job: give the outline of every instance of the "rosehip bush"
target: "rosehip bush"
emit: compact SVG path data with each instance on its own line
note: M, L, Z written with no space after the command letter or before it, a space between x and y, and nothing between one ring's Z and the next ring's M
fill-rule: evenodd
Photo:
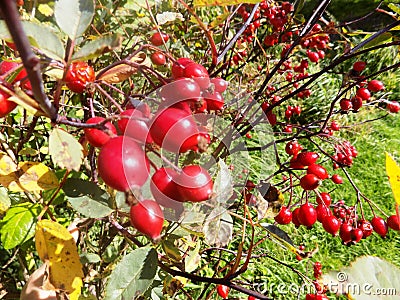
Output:
M388 241L400 228L398 208L386 204L382 207L363 193L363 188L372 182L360 182L350 170L364 158L356 134L359 126L380 119L395 118L400 109L398 94L391 76L397 76L400 63L396 52L400 43L394 29L399 21L385 24L367 36L329 17L329 1L320 1L309 16L301 1L264 1L254 4L236 1L219 6L221 1L187 2L138 5L131 1L122 1L112 6L97 1L59 0L54 3L40 4L38 10L30 4L1 1L0 7L4 20L0 36L4 43L0 71L1 154L0 159L0 228L2 261L1 288L10 293L25 295L33 286L43 293L47 287L60 298L133 299L202 299L231 298L266 299L282 297L277 291L259 288L265 283L264 276L281 271L295 275L312 289L292 299L328 299L329 291L320 281L327 266L314 258L319 240L309 241L308 237L318 234L344 248L384 238ZM45 283L39 285L30 277L40 260L45 264ZM388 6L375 11L382 14L395 15ZM337 196L346 186L352 189L345 198ZM386 51L396 54L378 63Z

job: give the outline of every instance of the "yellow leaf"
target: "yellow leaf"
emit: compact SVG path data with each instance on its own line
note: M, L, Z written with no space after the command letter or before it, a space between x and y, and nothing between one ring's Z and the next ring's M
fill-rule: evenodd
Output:
M386 170L392 190L395 200L398 205L400 205L400 168L396 163L394 159L387 153L386 154Z
M41 220L36 224L35 240L36 248L41 259L49 263L49 280L55 289L64 291L72 295L71 299L78 299L82 285L83 272L76 245L74 239L67 229L60 224L49 220Z
M20 170L24 172L19 178L19 183L22 188L30 192L46 190L53 189L58 187L58 179L54 173L48 167L41 163L35 162L23 162L19 163Z
M261 2L263 0L194 0L192 4L196 7L205 6L221 6L236 5L244 3L251 3L253 4Z
M106 71L99 76L98 79L111 84L119 83L127 79L131 76L137 73L137 67L130 65L124 64L120 64ZM144 52L139 52L138 54L130 59L130 61L136 64L145 66L150 67L151 63L147 56ZM99 73L103 72L101 70Z
M4 153L0 153L0 184L13 192L34 192L52 189L58 187L58 180L56 176L48 167L41 163L35 162L20 162L17 166L11 158Z
M52 16L54 12L52 8L47 4L39 4L38 8L39 12L48 17Z
M79 171L83 158L83 148L81 144L76 140L76 138L67 132L59 128L54 128L50 135L49 140L49 152L51 156L53 163L65 169Z

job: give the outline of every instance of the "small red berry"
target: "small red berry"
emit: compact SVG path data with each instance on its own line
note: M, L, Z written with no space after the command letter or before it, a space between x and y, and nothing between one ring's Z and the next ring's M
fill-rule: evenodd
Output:
M289 224L292 220L292 213L288 207L282 206L280 211L278 215L274 216L276 217L274 218L277 223L282 225Z
M112 123L108 122L104 124L104 125L108 131L109 132L106 132L100 129L92 128L85 128L84 130L85 136L87 140L92 146L97 147L101 147L111 139L112 135L116 135L116 129ZM102 117L92 117L92 118L87 119L86 124L97 124L103 122L105 119Z
M353 70L358 71L356 72L360 72L364 70L366 66L366 62L362 61L358 61L354 63L353 66Z
M193 202L199 202L208 200L211 196L213 191L213 182L210 175L207 170L198 165L188 165L183 168L181 173L177 176L173 178L177 186L177 190L181 197L184 202L188 201Z
M307 174L312 174L316 175L319 179L323 180L329 178L329 175L326 169L322 166L318 164L311 164L313 165L308 166L307 170Z
M165 55L161 52L153 52L150 58L153 63L153 64L161 66L166 64L166 59Z
M73 62L69 67L66 74L65 79L66 84L68 88L72 91L76 93L83 93L86 87L87 83L95 81L95 74L94 69L85 62Z
M363 100L368 100L371 96L370 91L366 88L359 88L356 93L356 95L362 99Z
M316 202L319 204L323 204L328 207L330 206L332 199L329 193L325 192L323 192L316 196Z
M333 174L335 175L332 175L331 180L336 184L342 184L343 182L343 180L341 176L337 174Z
M315 164L319 157L318 153L305 151L300 153L299 153L297 157L298 162L304 166L309 166L313 164Z
M334 121L332 121L330 127L331 130L335 131L339 131L340 129L340 124L339 126L338 122Z
M381 81L377 80L370 80L372 81L368 82L368 86L367 84L368 90L370 90L372 92L378 92L384 90L384 85Z
M130 219L132 226L136 228L140 232L148 236L153 240L159 240L160 236L162 230L164 219L163 213L159 205L155 201L151 200L143 200L138 203L131 206L130 211Z
M382 218L378 217L374 217L371 221L374 231L382 237L385 237L388 231L388 226L386 222Z
M387 107L391 113L398 113L400 110L400 103L395 101L392 101L387 104Z
M350 233L351 237L351 240L356 243L360 241L362 239L363 235L363 231L359 228L353 228Z
M11 111L15 109L17 105L15 102L8 100L9 96L10 97L7 93L2 90L0 90L0 116L1 118L7 116Z
M160 46L167 42L169 39L169 35L165 33L159 32L157 32L153 34L150 39L150 43L154 45L155 46Z
M222 285L218 285L217 288L218 295L224 299L227 299L228 297L229 292L230 288L228 286Z
M389 227L394 230L399 231L400 231L400 227L399 218L398 219L397 215L392 215L387 219L387 223L388 227Z
M352 107L352 102L348 99L345 98L340 100L340 106L342 110L346 111L351 109Z
M300 180L300 186L305 190L313 190L317 188L320 184L321 183L319 178L316 175L312 174L305 174Z
M300 206L298 214L298 221L299 221L301 225L303 225L307 227L311 227L317 220L317 212L313 205L308 202L306 202L306 203Z
M285 150L287 154L292 155L294 156L298 154L298 153L302 148L302 147L298 142L297 140L292 140L287 143L285 147Z

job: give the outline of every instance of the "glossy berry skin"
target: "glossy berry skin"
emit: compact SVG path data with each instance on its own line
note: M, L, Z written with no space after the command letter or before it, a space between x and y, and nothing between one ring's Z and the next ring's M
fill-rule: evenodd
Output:
M316 175L312 174L305 174L300 180L300 186L305 190L313 190L317 188L320 184L320 180Z
M0 118L7 116L11 111L15 109L17 105L15 102L8 100L9 96L8 94L1 90L0 91Z
M199 64L195 63L191 63L191 64L186 65L183 71L183 77L188 78L193 78L199 85L202 89L206 89L210 85L210 81L208 72L205 68L205 67Z
M316 200L317 203L320 204L325 204L325 206L329 207L332 201L332 199L329 193L323 192L319 194L321 195L317 195Z
M351 232L350 231L351 239L352 241L356 243L358 242L362 239L363 235L363 231L359 228L353 228Z
M180 196L180 200L184 202L199 202L208 200L211 196L213 191L213 182L210 175L207 170L202 167L198 165L188 165L183 168L181 173L177 176L173 178L177 186L177 189Z
M313 205L308 202L307 202L299 207L298 219L301 225L303 225L307 227L311 227L317 220L317 212Z
M160 52L154 52L150 57L151 60L153 64L160 66L165 65L166 63L166 58L164 54Z
M299 227L301 224L299 220L300 207L298 207L292 211L292 223L297 227Z
M384 219L383 219L379 217L374 217L373 219L372 217L371 223L375 232L384 238L387 234L388 230L388 226Z
M337 174L333 174L335 175L332 175L331 180L336 184L342 184L343 182L343 180L341 176Z
M391 215L387 220L387 224L389 228L394 229L392 230L400 231L400 225L399 220L397 216L398 215Z
M307 56L310 60L311 62L316 63L318 62L320 57L319 56L317 52L313 52L309 50L307 52Z
M222 285L218 285L217 287L217 291L218 295L224 299L227 299L228 297L229 292L230 288L228 286Z
M340 102L340 106L343 111L347 111L351 109L352 107L352 102L348 99L341 99Z
M371 95L369 90L366 88L359 88L356 93L356 95L362 99L363 100L367 100L369 99Z
M395 101L391 101L391 102L387 104L387 106L388 110L392 113L398 113L400 110L400 103Z
M223 96L218 92L211 93L206 90L206 91L203 92L202 95L207 104L207 107L209 111L218 111L222 110L225 102Z
M228 82L221 78L217 77L215 78L211 78L210 81L214 86L214 91L219 92L217 93L222 93L226 90L228 86Z
M259 298L255 298L254 296L248 296L247 300L256 300Z
M318 153L305 151L300 153L299 153L297 158L299 163L303 165L304 166L309 166L313 164L315 164L319 157Z
M334 236L336 235L340 228L341 223L340 222L335 216L331 215L329 215L324 218L322 222L323 227L326 231Z
M150 189L154 198L156 202L165 207L176 208L181 205L181 203L177 203L176 199L178 195L177 187L174 181L174 178L179 175L175 170L166 167L162 167L157 170L153 175L150 182Z
M174 79L185 77L184 76L184 71L186 66L190 64L195 63L194 61L188 58L180 58L172 65L171 72Z
M119 191L125 192L136 186L141 187L146 181L149 175L149 170L150 168L148 159L141 147L132 138L120 136L110 139L101 149L98 158L98 169L99 175L108 186Z
M321 204L320 204L316 206L317 216L317 220L322 223L323 223L325 218L331 215L333 215L332 214L331 210L327 207Z
M171 107L172 108L167 108L160 111L155 115L150 127L150 134L155 143L164 149L171 152L178 153L183 153L195 148L198 146L198 137L199 131L193 116L187 111Z
M148 126L144 119L145 118L142 112L136 109L127 109L120 114L121 118L118 120L117 125L121 132L121 134L130 137L136 141L142 144L149 143L149 144L153 142L153 140L150 135Z
M338 131L340 130L340 126L336 121L332 121L330 127L330 129L334 131Z
M360 72L364 70L366 66L366 62L362 61L358 61L354 63L353 66L353 70L358 71L356 72Z
M276 217L274 218L277 223L283 225L289 224L292 220L292 213L288 207L282 206L280 211L278 215L274 216Z
M307 170L307 174L312 174L316 175L319 179L323 180L329 178L329 175L326 169L322 166L318 164L311 164L313 165L308 166Z
M72 91L76 93L83 93L86 87L87 83L95 81L95 74L94 69L85 62L73 62L69 67L66 74L65 79L66 84L68 88Z
M159 205L155 201L151 200L143 200L136 204L131 206L130 211L130 220L133 227L140 232L145 235L149 237L153 240L159 240L163 225L164 219L163 213Z
M160 46L164 44L164 42L166 43L169 39L169 35L165 33L161 32L157 32L153 34L150 39L150 43L154 45L155 46Z
M372 81L368 82L368 86L367 84L368 90L370 90L372 92L378 92L384 90L384 85L381 81L377 80L370 80Z
M362 219L357 222L358 228L360 228L361 229L363 233L363 237L362 238L364 239L371 235L373 232L373 227L371 223L369 221Z
M352 239L351 235L351 231L352 233L353 228L350 224L346 223L342 223L340 227L340 230L339 235L343 243L346 244L350 242L351 242Z
M299 144L297 140L292 140L287 143L285 147L285 152L289 155L293 155L293 156L297 155L300 150L302 150L302 146Z
M84 130L85 136L87 140L92 146L100 148L112 138L112 135L116 135L116 129L112 123L108 122L104 124L107 129L108 129L109 133L106 132L100 129L92 128L85 128ZM104 121L106 119L102 117L92 117L92 118L87 119L86 124L97 124Z
M7 74L7 79L9 75L14 76L15 76L13 80L10 82L13 84L19 81L21 81L22 87L26 88L31 90L32 88L30 81L27 78L28 75L26 69L24 68L21 69L22 64L14 61L12 61L4 60L0 62L0 75L3 75ZM17 74L15 74L17 70L19 70Z
M160 91L160 95L163 101L163 106L171 106L179 102L184 101L198 101L201 95L201 91L200 87L197 82L192 79L185 78L181 78L173 82L162 87Z

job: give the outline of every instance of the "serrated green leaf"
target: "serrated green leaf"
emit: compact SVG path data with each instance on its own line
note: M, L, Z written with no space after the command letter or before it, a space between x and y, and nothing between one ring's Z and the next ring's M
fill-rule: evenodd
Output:
M103 37L89 42L76 52L73 54L72 60L84 61L95 58L107 52L109 52L120 47L122 43L122 38L119 34L114 34L114 35Z
M53 163L57 165L62 168L67 168L65 169L79 171L83 158L83 148L81 144L76 140L74 136L63 130L58 128L54 128L50 135L49 140L49 153L52 159Z
M9 197L7 189L5 187L1 187L0 185L0 214L4 214L9 208L11 205L11 201Z
M64 32L68 35L71 40L74 40L82 35L86 30L91 23L94 15L94 10L95 8L93 0L56 0L54 8L54 13L57 24L63 32Z
M114 211L110 208L108 202L109 198L109 194L105 191L98 187L95 183L75 178L69 178L63 186L63 190L68 201L75 210L83 215L87 217L94 218L99 218L104 217L108 215Z
M30 41L31 45L39 49L45 53L48 57L59 60L63 60L65 54L64 45L58 37L51 28L43 24L39 24L27 21L22 22L24 30L28 37ZM12 40L6 25L4 21L0 21L0 38L7 40Z
M108 207L107 202L97 201L99 200L94 200L86 196L82 196L84 197L72 198L67 197L68 201L75 210L85 216L91 218L101 218L106 216L113 212L113 210L112 209Z
M142 248L136 249L127 255L117 264L108 281L105 294L105 300L114 300L133 299L139 295L143 294L149 287L153 281L157 270L157 253L155 249L148 247L144 247Z
M1 230L0 228L1 241L5 249L11 249L25 242L33 237L35 233L36 218L39 214L41 210L39 205L25 202L27 203L18 204L14 206L9 209L1 222Z

